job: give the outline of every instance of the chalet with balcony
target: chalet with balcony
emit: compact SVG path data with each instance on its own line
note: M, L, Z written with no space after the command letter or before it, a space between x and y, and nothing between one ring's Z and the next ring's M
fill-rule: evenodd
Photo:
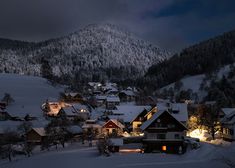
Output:
M144 137L143 141L144 151L147 152L158 152L173 153L177 153L184 150L184 137L186 133L187 127L186 129L185 125L175 118L172 114L167 111L158 111L148 120L144 122L140 128L144 133Z

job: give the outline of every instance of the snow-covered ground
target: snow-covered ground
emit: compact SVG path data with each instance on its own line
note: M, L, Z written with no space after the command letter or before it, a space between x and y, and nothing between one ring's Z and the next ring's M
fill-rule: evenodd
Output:
M77 145L73 145L66 148L55 151L39 153L34 154L31 158L24 157L19 159L15 159L10 163L6 160L0 161L0 168L42 168L49 168L53 167L58 168L78 168L76 167L92 168L96 167L99 168L103 167L132 168L130 167L153 168L159 167L164 168L180 168L184 167L195 168L228 168L234 166L235 157L235 143L227 147L222 147L209 144L203 143L200 149L190 151L183 155L157 154L142 154L138 153L124 154L119 153L117 154L113 154L109 157L99 156L96 147L82 147Z
M7 107L7 111L10 115L15 116L23 117L27 114L38 118L38 121L35 122L36 125L40 125L44 121L43 116L41 109L41 107L42 103L46 101L46 99L51 98L57 98L59 97L59 93L63 91L63 87L59 86L55 87L49 84L49 83L46 79L38 77L28 76L13 74L0 74L0 98L1 100L4 95L4 93L9 93L15 101ZM0 121L0 129L4 129L10 125L13 126L13 125L17 125L18 123L14 121Z

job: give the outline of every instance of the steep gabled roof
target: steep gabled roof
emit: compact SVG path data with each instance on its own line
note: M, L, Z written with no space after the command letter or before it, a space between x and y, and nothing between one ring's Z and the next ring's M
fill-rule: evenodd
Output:
M46 136L46 132L44 128L42 127L38 128L32 128L32 130L33 130L38 134L41 136Z
M117 120L115 119L111 119L107 121L103 126L103 127L108 123L111 121L112 122L118 127L122 129L126 127L125 126Z
M233 112L235 112L235 108L222 108L223 109L221 109L223 113L224 111L225 116L227 116Z
M143 123L140 128L142 129L140 130L145 130L147 128L156 120L164 113L168 113L173 118L181 125L186 129L187 129L184 124L183 124L178 120L171 114L167 111L165 110L161 110L163 111L159 111L155 113L154 114L151 118Z
M154 107L152 109L150 106L145 108L141 111L143 112L140 112L135 118L134 117L130 123L135 122L133 121L139 117L143 117L141 116L145 117L148 113L149 115L149 111L150 113Z
M142 106L132 105L126 104L128 105L122 105L116 106L117 108L116 110L112 110L112 111L114 115L110 115L107 117L114 119L121 119L125 122L131 123L129 122L133 121L144 109L148 109L147 110L151 108L151 106ZM121 114L123 115L118 115L118 116L115 114Z
M163 111L165 110L169 111L171 109L173 111L178 111L178 113L171 113L176 119L182 122L186 122L188 119L188 115L187 104L183 103L167 103L170 105L166 105L168 104L164 102L165 103L157 103L157 108L159 111Z

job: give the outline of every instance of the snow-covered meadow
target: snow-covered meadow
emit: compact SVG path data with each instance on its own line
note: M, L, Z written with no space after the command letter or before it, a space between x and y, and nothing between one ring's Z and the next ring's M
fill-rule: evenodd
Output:
M53 98L57 99L59 97L59 93L63 91L63 86L57 86L55 87L50 84L46 79L38 77L29 76L13 74L0 74L0 98L1 100L5 93L9 93L14 100L14 102L7 107L7 111L11 116L15 116L24 117L28 114L33 117L37 117L37 121L33 123L35 126L40 126L45 122L41 108L41 105L48 99ZM19 122L13 121L0 121L0 129L8 129L9 127L13 129L19 124Z
M35 153L30 158L22 157L17 159L13 159L12 163L7 160L0 161L0 167L3 168L32 168L30 167L39 168L48 168L52 167L59 168L78 168L76 167L92 168L96 167L99 168L104 167L129 168L133 167L138 168L138 167L145 168L154 168L158 167L165 168L178 168L182 167L197 168L227 168L235 166L235 144L228 146L223 147L221 146L216 146L211 144L203 143L200 149L188 151L185 155L174 155L157 153L153 154L127 153L117 153L113 154L109 157L99 156L96 147L88 147L77 144L73 144L68 146L64 149L55 150L47 152L41 152Z

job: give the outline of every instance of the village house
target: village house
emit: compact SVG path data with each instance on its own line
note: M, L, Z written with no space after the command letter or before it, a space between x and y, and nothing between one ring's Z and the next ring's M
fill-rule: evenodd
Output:
M221 121L221 126L222 138L225 140L231 141L235 141L235 108L226 108L222 109L223 114L224 112L223 118L221 118L220 123Z
M123 122L128 130L131 132L133 131L133 125L138 125L138 123L137 122L133 124L133 122L141 112L142 112L146 109L148 112L151 111L151 106L139 106L131 104L124 104L126 105L122 105L116 106L116 109L112 110L108 116L109 119L116 119Z
M123 134L123 130L125 127L124 125L117 120L115 119L111 119L107 121L102 127L102 132L106 135L110 135L121 136Z
M110 95L111 96L107 96L106 101L106 109L110 110L115 109L115 107L119 105L120 104L120 100L118 96Z
M41 144L42 144L44 140L45 140L47 136L46 137L46 132L44 128L32 128L28 133L27 131L26 138L28 143Z
M181 152L185 149L184 142L184 138L187 129L184 124L183 124L178 120L170 113L167 111L158 111L148 120L144 122L140 128L144 133L144 137L143 141L144 151L147 152L156 152L177 153Z
M86 106L81 104L72 104L74 105L70 105L66 107L62 108L61 109L57 115L60 116L64 116L62 115L66 116L66 118L70 120L74 120L75 118L79 117L84 120L85 120L89 119L90 115L90 112Z
M87 131L91 130L99 135L100 134L102 133L102 126L96 121L98 120L93 120L89 119L91 120L86 120L84 124L82 126L83 132L89 132Z
M73 109L77 112L78 116L79 117L84 118L82 119L87 120L91 117L90 116L91 111L89 107L83 104L75 103L77 104L72 104Z
M108 96L102 95L96 95L95 98L95 105L98 107L105 106L106 101L107 97Z
M117 84L115 83L110 83L109 82L105 83L102 87L102 91L105 93L107 93L109 91L113 91L117 92Z
M129 88L125 90L122 90L121 93L120 91L118 95L121 101L124 102L128 102L135 101L136 97L136 95L134 91L130 88Z
M67 102L71 102L69 103L74 102L80 103L78 102L83 102L84 100L81 94L76 92L72 92L70 93L64 93L63 96L63 101Z
M54 117L56 117L60 111L62 107L63 108L71 106L70 104L66 103L63 101L59 101L56 99L47 99L45 103L42 104L41 108L43 111L45 116Z

